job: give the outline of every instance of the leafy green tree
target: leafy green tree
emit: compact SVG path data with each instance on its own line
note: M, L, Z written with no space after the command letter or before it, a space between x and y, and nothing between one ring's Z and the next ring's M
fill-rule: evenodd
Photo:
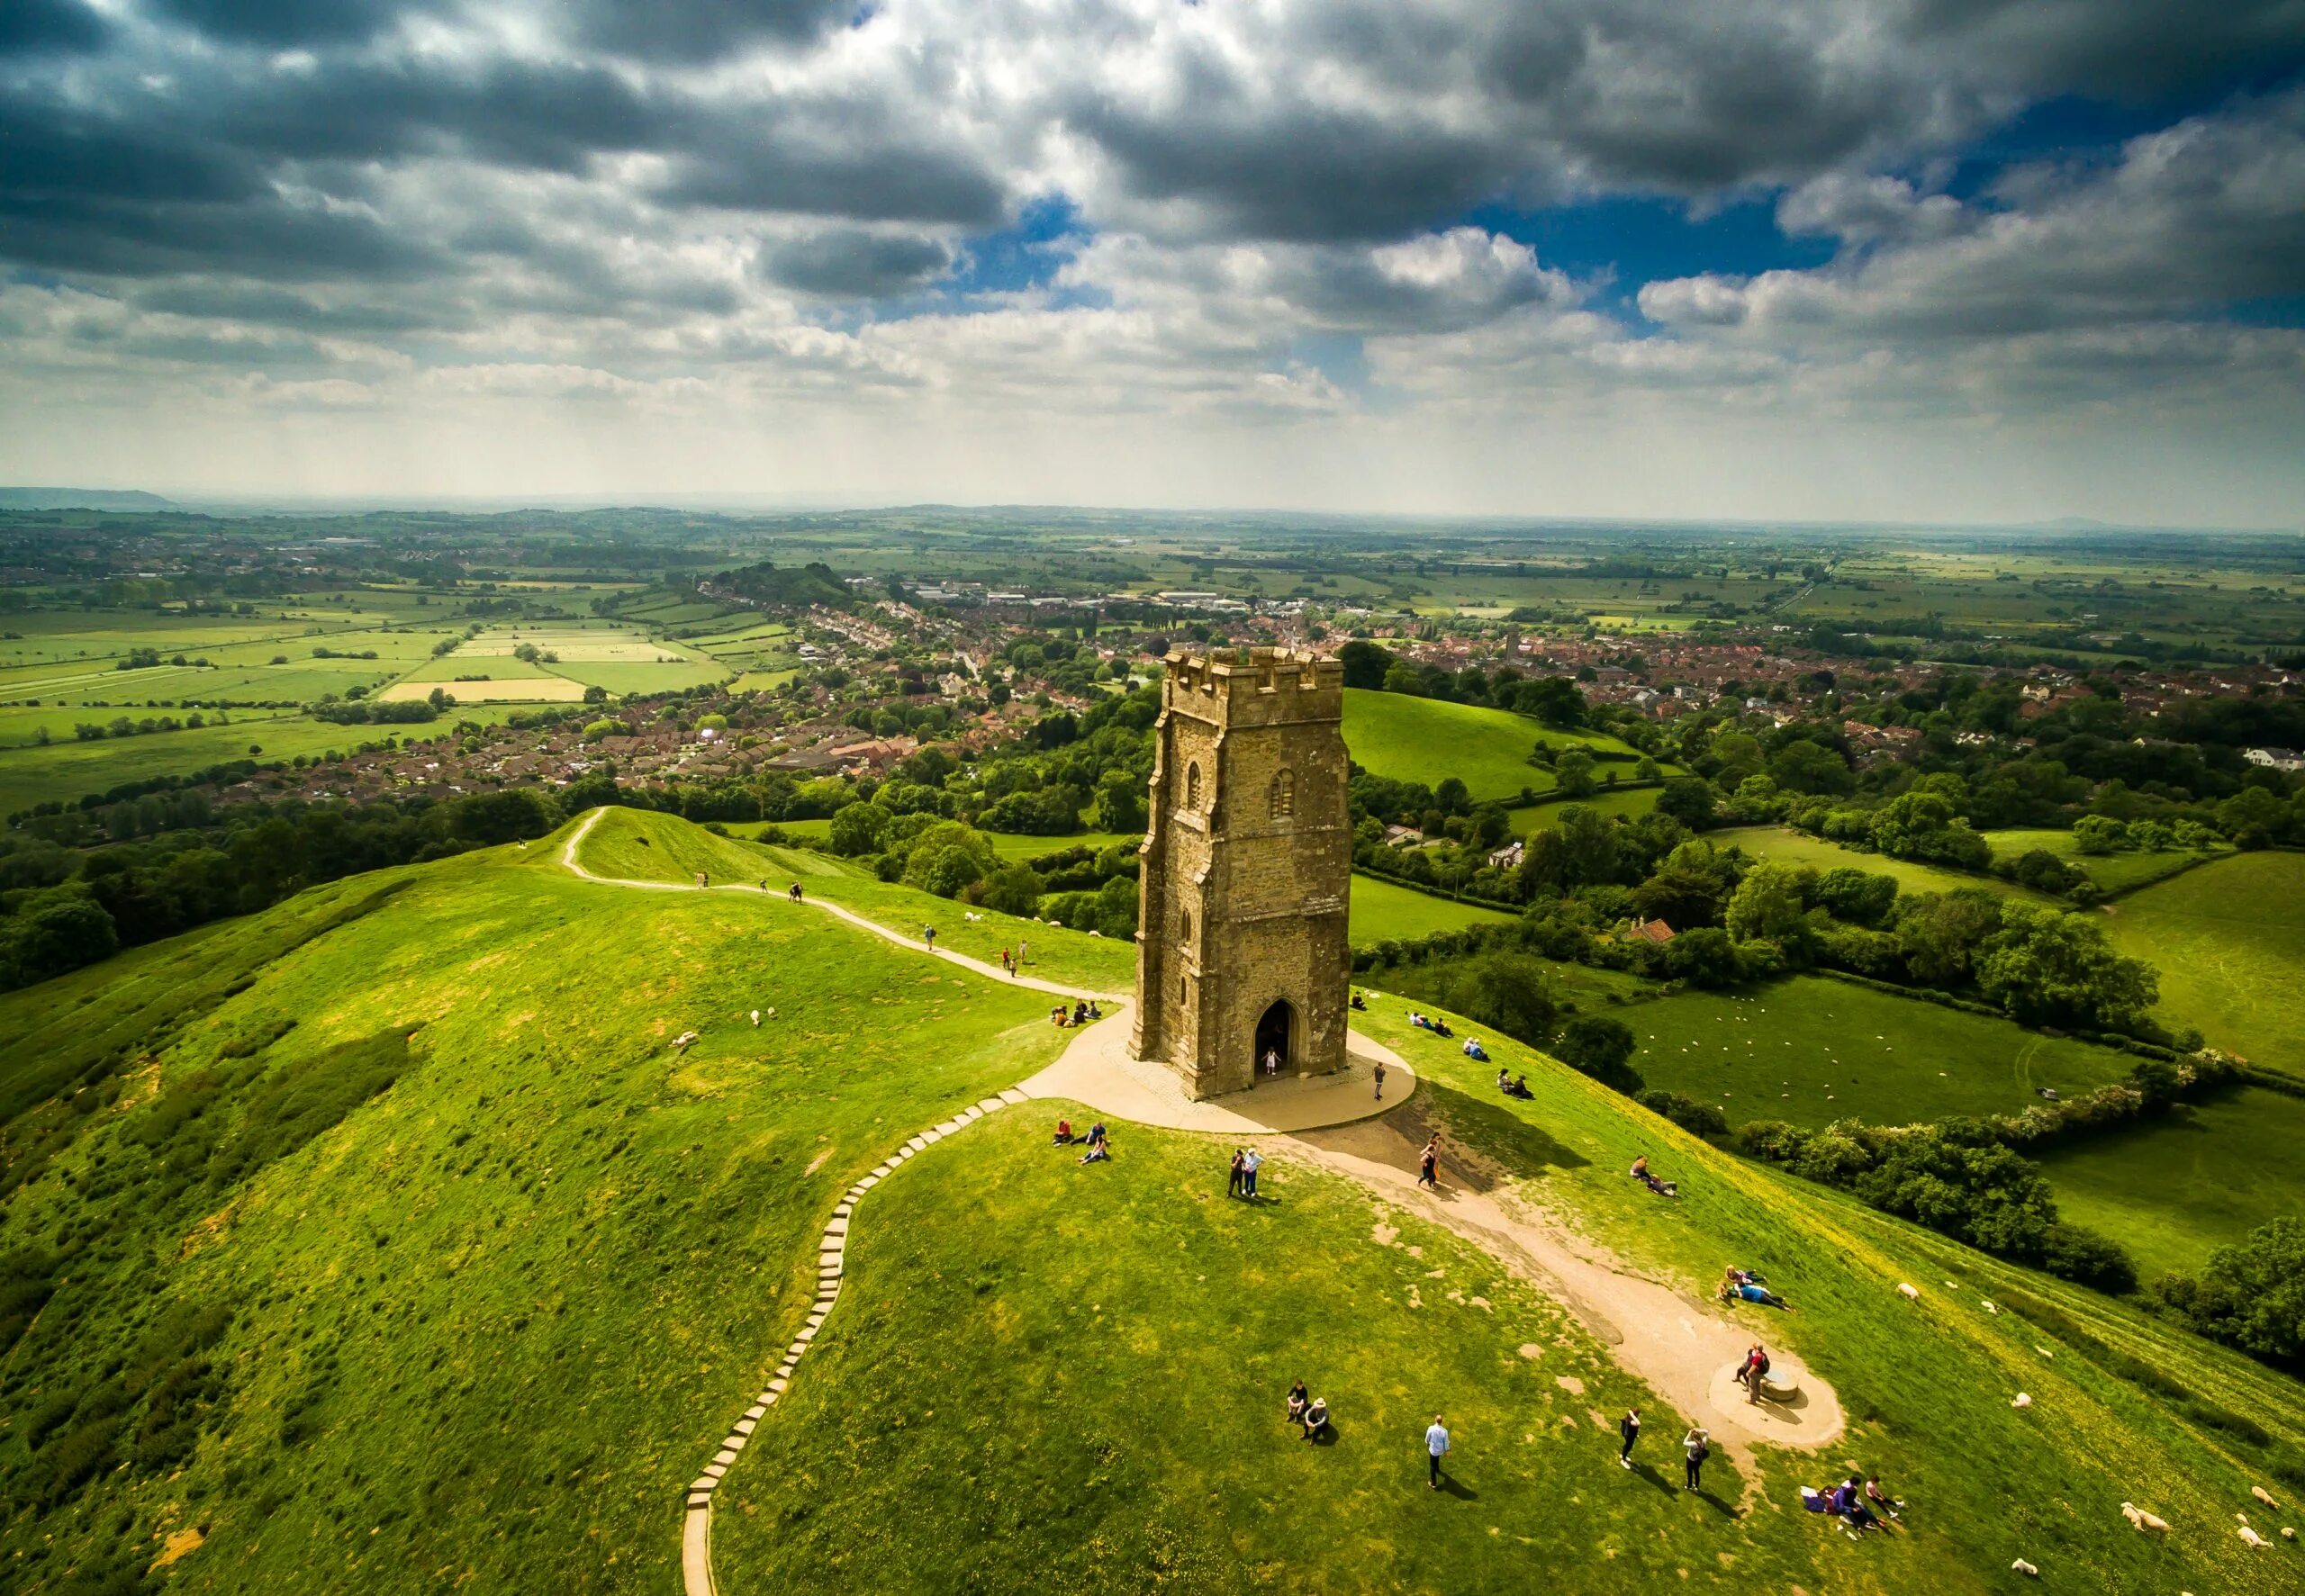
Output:
M1033 915L1037 904L1043 884L1040 876L1029 867L1022 864L1011 864L998 870L986 882L981 900L985 906L998 912L1023 917Z
M2099 1029L2128 1030L2138 1027L2157 998L2157 976L2148 964L2116 954L2096 920L2059 910L2012 905L2002 909L2002 927L1980 944L1975 965L1978 985L1989 998L2015 1017L2027 1023L2075 1024Z
M1835 917L1857 925L1877 926L1884 923L1894 910L1899 889L1895 878L1849 867L1839 867L1823 873L1813 886L1814 900Z
M1610 817L1586 805L1570 804L1561 808L1555 826L1545 829L1559 839L1559 878L1565 886L1575 887L1604 884L1615 880L1619 864L1616 829Z
M1571 729L1586 724L1588 711L1585 699L1570 678L1554 675L1522 684L1515 694L1519 709L1550 726Z
M1742 965L1734 942L1727 931L1715 927L1703 927L1680 933L1667 945L1665 961L1668 975L1701 987L1720 988L1737 985L1742 978Z
M1850 791L1855 782L1844 760L1836 753L1803 737L1786 744L1769 760L1767 772L1781 789L1809 794L1839 794Z
M1382 682L1382 690L1388 692L1410 696L1424 696L1425 691L1424 677L1415 667L1406 663L1396 663L1388 669Z
M2242 1241L2215 1250L2201 1277L2178 1273L2156 1283L2154 1294L2168 1311L2198 1332L2279 1366L2305 1371L2305 1220L2284 1215L2250 1232Z
M1395 656L1378 645L1364 640L1355 639L1345 644L1339 649L1338 657L1343 668L1343 685L1348 688L1382 690L1388 686L1387 676L1397 663Z
M17 912L9 924L5 961L14 967L14 984L26 984L50 978L109 957L119 946L118 933L111 915L80 885L74 883L43 891Z
M1548 973L1542 961L1527 954L1500 951L1481 954L1466 960L1450 976L1439 1000L1470 1019L1534 1045L1542 1045L1550 1036L1559 1011L1550 991Z
M1717 806L1715 790L1709 782L1695 778L1678 778L1666 782L1659 795L1655 812L1667 815L1692 831L1704 830L1715 821Z
M1554 765L1555 785L1559 791L1572 798L1588 796L1595 787L1595 761L1589 753L1580 747L1563 750L1557 755Z
M1728 858L1705 843L1693 841L1680 844L1634 891L1635 902L1643 916L1662 919L1677 932L1718 923L1723 902L1732 889L1732 870Z
M1098 778L1095 801L1098 829L1121 834L1143 831L1147 824L1146 785L1144 779L1131 770L1109 770Z
M835 853L850 858L881 852L887 836L892 812L878 804L859 801L849 804L834 815L829 831L829 845Z
M1562 1027L1550 1050L1563 1062L1619 1092L1631 1096L1641 1092L1645 1082L1629 1062L1638 1046L1633 1032L1623 1022L1604 1015L1579 1015Z
M1806 932L1802 873L1794 867L1776 862L1765 862L1748 871L1728 904L1724 921L1731 936L1741 942L1766 941L1789 947L1805 944Z
M2076 852L2088 855L2107 855L2129 845L2128 827L2120 821L2107 816L2088 815L2075 822L2072 833Z
M1961 888L1950 893L1908 896L1901 899L1894 929L1900 952L1912 976L1925 985L1951 988L1965 984L1970 977L1975 951L1985 938L2001 929L2002 899L1981 888Z

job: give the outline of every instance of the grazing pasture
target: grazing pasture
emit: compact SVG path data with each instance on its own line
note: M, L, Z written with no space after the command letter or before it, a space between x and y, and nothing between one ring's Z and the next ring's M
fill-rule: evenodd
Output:
M2067 1217L2118 1238L2131 1252L2146 1277L2170 1269L2198 1270L2216 1247L2238 1240L2252 1229L2282 1215L2305 1217L2305 1099L2261 1088L2245 1088L2179 1108L2171 1116L2049 1150L2040 1158Z
M2036 1101L2036 1088L2048 1087L2068 1096L2120 1078L2137 1063L2129 1055L2074 1039L2049 1037L2009 1022L1821 977L1793 977L1738 995L1689 991L1609 1011L1632 1027L1641 1045L1632 1061L1651 1086L1671 1089L1719 1108L1731 1123L1776 1119L1814 1129L1843 1117L1894 1124L1935 1121L1950 1115L2020 1112Z
M2172 848L2149 852L2133 850L2094 855L2081 852L2075 846L2072 831L2051 829L2003 829L1986 834L1996 863L2014 860L2036 849L2050 852L2069 867L2078 868L2106 894L2121 894L2187 870L2229 849L2221 843L2213 852Z
M1531 762L1531 755L1541 742L1555 749L1584 747L1604 762L1599 771L1616 769L1630 778L1640 755L1615 737L1550 729L1528 717L1496 709L1367 690L1345 690L1344 736L1352 761L1378 776L1435 787L1451 775L1464 781L1475 800L1512 800L1524 789L1540 794L1553 788L1552 773Z
M2172 1026L2196 1026L2210 1043L2241 1054L2258 1064L2305 1078L2305 1007L2300 1001L2300 972L2305 972L2305 853L2271 851L2232 854L2140 890L2109 906L2107 928L2120 951L2149 961L2160 971L2160 1017Z
M1854 849L1780 826L1732 827L1709 834L1715 845L1735 845L1758 859L1826 870L1845 866L1894 878L1903 893L1939 893L1966 888L1981 889L2036 903L2054 901L2014 883L1984 874L1975 874Z
M1474 924L1500 924L1512 920L1511 915L1475 905L1464 904L1356 872L1352 878L1350 893L1350 939L1355 948L1369 948L1386 941L1414 941L1443 930L1457 930Z

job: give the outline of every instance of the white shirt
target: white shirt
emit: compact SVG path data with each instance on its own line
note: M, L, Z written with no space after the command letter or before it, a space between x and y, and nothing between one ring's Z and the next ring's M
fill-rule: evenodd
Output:
M1260 1154L1252 1150L1245 1153L1243 1162L1244 1170L1252 1174L1261 1167L1262 1160Z
M1435 1457L1444 1455L1450 1450L1450 1434L1442 1424L1435 1422L1428 1430L1425 1438L1429 1453Z

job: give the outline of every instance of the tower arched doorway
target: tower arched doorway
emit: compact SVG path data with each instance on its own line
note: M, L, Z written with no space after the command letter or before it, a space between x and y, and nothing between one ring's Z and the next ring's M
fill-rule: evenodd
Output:
M1286 999L1277 999L1263 1012L1255 1028L1252 1081L1255 1082L1294 1072L1294 1013ZM1268 1059L1278 1059L1278 1070L1270 1068Z

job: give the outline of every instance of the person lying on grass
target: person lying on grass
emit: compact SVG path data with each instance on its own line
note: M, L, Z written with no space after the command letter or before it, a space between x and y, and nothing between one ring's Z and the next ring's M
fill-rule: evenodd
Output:
M1722 1302L1742 1302L1768 1306L1790 1312L1789 1303L1765 1286L1747 1281L1724 1280L1718 1294Z
M1645 1153L1637 1157L1630 1169L1631 1176L1643 1184L1654 1194L1668 1196L1677 1196L1677 1184L1666 1181L1650 1173Z

